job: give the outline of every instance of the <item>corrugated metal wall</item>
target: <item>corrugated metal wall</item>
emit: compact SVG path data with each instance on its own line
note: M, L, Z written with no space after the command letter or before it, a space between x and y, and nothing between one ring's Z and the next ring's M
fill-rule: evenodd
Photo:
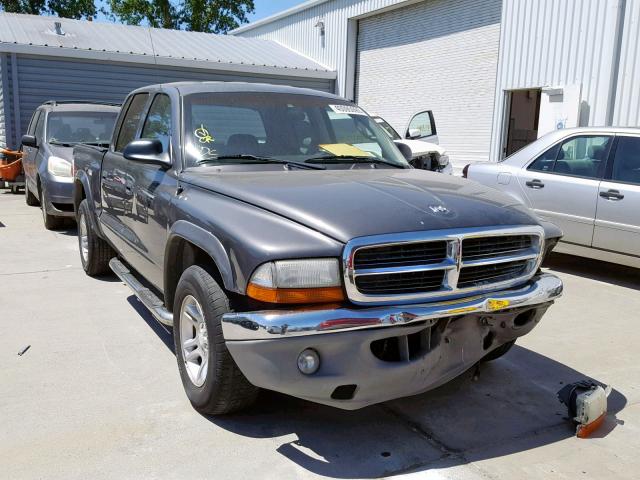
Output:
M405 0L333 0L304 10L266 24L258 26L249 30L239 32L237 36L260 38L274 40L302 54L307 56L329 68L338 71L338 78L336 84L338 94L347 97L352 93L346 91L347 59L347 29L348 19L366 14L383 8L405 3L412 3ZM325 23L325 35L323 39L315 26L319 19Z
M614 64L619 0L503 0L499 63L496 88L493 129L490 159L495 161L500 158L505 107L505 91L509 90L550 86L582 85L581 101L581 117L587 125L606 125ZM636 25L636 41L638 34ZM637 92L637 80L635 86Z
M20 110L20 132L14 132L11 139L15 146L20 136L26 129L31 116L36 107L46 100L55 99L82 99L116 102L121 102L130 90L151 84L187 80L238 81L284 84L332 92L334 88L332 80L295 77L254 75L174 67L127 63L114 63L39 56L17 55L18 90ZM4 90L15 94L10 82L9 88ZM5 118L13 118L5 112Z
M620 68L618 74L613 124L620 126L640 126L640 0L626 0L626 5L624 21L624 27L620 51Z
M437 126L440 143L447 151L454 165L460 168L470 162L487 160L489 155L500 30L501 0L430 0L362 19L359 26L357 56L357 102L366 109L383 116L403 135L411 116L423 110L433 110Z
M4 146L7 145L7 140L5 108L5 101L7 98L5 95L5 89L4 85L9 82L6 77L7 69L7 63L6 54L0 52L0 146Z

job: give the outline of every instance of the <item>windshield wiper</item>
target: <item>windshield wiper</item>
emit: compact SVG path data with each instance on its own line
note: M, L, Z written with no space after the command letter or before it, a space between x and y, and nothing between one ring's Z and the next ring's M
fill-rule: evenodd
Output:
M259 156L247 154L240 154L236 155L226 155L220 156L214 159L204 159L197 162L198 164L215 163L221 160L234 160L238 159L243 160L250 160L250 163L270 163L288 165L296 166L301 168L310 169L325 169L327 168L317 165L313 165L294 161L279 159L271 157Z
M368 163L388 165L397 168L405 169L402 165L393 162L378 158L366 156L338 155L327 155L323 156L313 157L305 160L305 162L312 163L325 163L329 164L352 163Z
M78 142L61 142L57 140L51 140L47 143L54 145L67 147L71 147L75 145Z

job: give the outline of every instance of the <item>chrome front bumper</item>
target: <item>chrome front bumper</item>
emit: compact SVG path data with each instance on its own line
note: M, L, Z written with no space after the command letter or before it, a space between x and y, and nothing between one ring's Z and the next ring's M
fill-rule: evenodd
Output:
M444 302L365 308L354 308L279 310L224 314L221 320L225 341L260 340L273 340L294 337L341 332L379 327L389 327L442 318L479 313L493 313L510 309L548 303L561 296L563 288L562 280L552 274L539 274L521 287Z

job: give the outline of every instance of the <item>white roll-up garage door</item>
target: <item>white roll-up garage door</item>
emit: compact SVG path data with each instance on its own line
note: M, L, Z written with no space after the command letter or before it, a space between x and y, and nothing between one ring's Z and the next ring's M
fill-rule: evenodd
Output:
M449 153L454 165L459 167L471 162L487 160L489 155L499 43L501 6L501 0L427 0L359 20L356 74L356 99L367 111L381 115L403 135L408 122L413 115L422 110L433 110L440 143Z

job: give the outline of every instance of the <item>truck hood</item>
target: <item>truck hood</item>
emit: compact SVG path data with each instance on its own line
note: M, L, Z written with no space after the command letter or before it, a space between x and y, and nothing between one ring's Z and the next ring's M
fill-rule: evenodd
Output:
M439 145L433 143L417 140L401 139L403 140L397 140L396 143L400 142L406 145L411 149L413 157L425 155L434 152L443 155L446 150Z
M413 231L505 225L531 225L539 223L529 210L510 197L486 186L460 178L414 169L305 170L244 172L226 172L221 168L201 167L184 172L181 178L187 183L242 201L285 217L343 242L362 236Z

